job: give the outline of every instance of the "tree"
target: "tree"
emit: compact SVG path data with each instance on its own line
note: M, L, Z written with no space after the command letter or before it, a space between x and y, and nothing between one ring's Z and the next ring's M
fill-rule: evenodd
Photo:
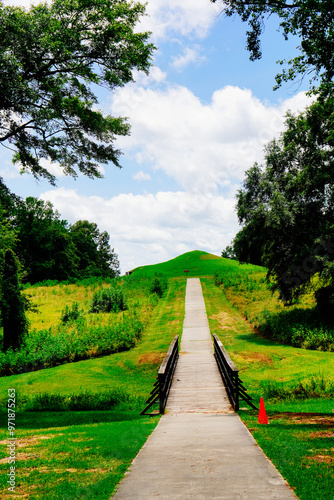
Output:
M319 79L325 84L332 81L334 74L334 12L332 0L239 0L220 0L227 16L239 15L242 21L247 22L250 28L247 32L247 48L250 53L250 60L260 59L262 55L260 38L265 26L265 20L273 14L278 16L280 21L279 26L286 40L291 35L296 35L300 37L299 55L288 61L289 67L276 76L277 88L284 81L294 80L299 75L313 74L312 79ZM287 61L278 61L282 64ZM210 0L214 3L218 0Z
M230 259L234 259L236 258L234 250L233 245L227 245L225 249L222 251L221 256L224 258Z
M3 330L3 350L5 351L11 348L15 349L19 348L23 341L28 328L28 322L25 314L26 302L20 291L17 262L14 254L12 250L6 250L2 276L2 295L0 301L0 308Z
M100 232L96 223L91 223L86 220L80 220L71 226L69 232L76 249L76 254L78 258L78 272L81 277L96 276L115 277L120 275L119 263L118 258L114 251L109 244L109 235L106 231Z
M17 204L14 219L15 228L17 229L18 239L16 247L16 252L23 266L26 280L32 283L45 280L65 280L76 275L78 264L78 259L75 246L71 238L67 221L61 219L59 213L53 209L52 204L29 196L25 201L21 199Z
M98 86L113 90L133 80L133 70L148 71L154 46L148 42L149 34L136 32L135 27L145 8L142 4L124 0L53 0L51 4L43 3L32 7L27 11L19 7L5 6L0 7L0 84L1 88L0 109L0 143L14 151L13 161L21 165L23 171L31 172L36 178L45 177L54 185L55 178L42 161L58 162L66 174L77 176L79 171L92 178L101 176L99 165L112 162L119 167L120 151L113 146L116 136L129 134L129 126L125 119L104 114L96 108L98 100L93 90Z
M245 244L247 235L253 234L249 244L248 259L257 242L259 256L268 269L268 277L273 283L285 303L291 303L312 286L314 275L318 277L316 288L326 289L315 293L319 302L333 298L334 272L334 116L334 94L325 97L321 97L303 113L297 116L288 113L285 131L278 140L274 140L267 146L265 166L254 165L247 173L243 188L238 193L237 211L239 220L244 226L241 232ZM243 249L247 252L246 244Z

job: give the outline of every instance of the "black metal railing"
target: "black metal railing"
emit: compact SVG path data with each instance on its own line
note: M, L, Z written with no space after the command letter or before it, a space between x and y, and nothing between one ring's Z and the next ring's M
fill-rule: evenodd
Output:
M251 402L253 401L252 397L247 394L247 390L239 377L239 371L230 358L222 343L216 334L213 335L214 341L214 355L221 375L230 401L235 411L238 411L240 406L240 399L241 399L254 409L259 409Z
M164 414L165 409L176 366L179 354L179 336L177 335L172 342L162 362L158 371L157 379L146 403L147 406L142 410L141 415L147 414L148 410L158 403L159 407L159 411L151 411L150 414L159 413Z

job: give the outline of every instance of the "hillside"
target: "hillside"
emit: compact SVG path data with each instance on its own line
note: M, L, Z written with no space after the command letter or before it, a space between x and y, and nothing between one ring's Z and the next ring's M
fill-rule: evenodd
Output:
M165 262L153 265L138 267L133 270L133 273L138 275L142 274L151 275L159 272L171 277L179 277L184 276L188 277L213 276L215 272L227 270L235 270L235 272L239 272L239 270L262 269L257 266L241 265L236 261L222 258L204 251L196 250L182 254L175 258ZM185 274L185 270L190 271Z

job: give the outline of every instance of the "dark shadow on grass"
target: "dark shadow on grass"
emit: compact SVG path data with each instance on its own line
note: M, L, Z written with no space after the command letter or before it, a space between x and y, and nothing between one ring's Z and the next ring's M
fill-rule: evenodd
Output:
M82 425L89 425L97 423L101 423L127 421L137 420L146 417L141 417L137 411L122 409L115 409L111 411L74 411L52 412L47 411L33 412L16 412L16 429L43 429L57 427L62 427ZM8 415L4 412L0 412L0 425L2 428L6 428L8 423Z
M273 340L266 339L259 335L254 334L252 335L248 334L245 335L237 335L236 338L244 341L258 345L267 346L273 346L282 345L281 343L273 341Z

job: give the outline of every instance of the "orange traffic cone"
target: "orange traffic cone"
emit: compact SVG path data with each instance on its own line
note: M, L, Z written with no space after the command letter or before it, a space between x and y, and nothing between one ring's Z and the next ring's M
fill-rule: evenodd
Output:
M267 418L263 397L261 397L260 400L260 404L258 422L260 424L267 424L269 423Z

